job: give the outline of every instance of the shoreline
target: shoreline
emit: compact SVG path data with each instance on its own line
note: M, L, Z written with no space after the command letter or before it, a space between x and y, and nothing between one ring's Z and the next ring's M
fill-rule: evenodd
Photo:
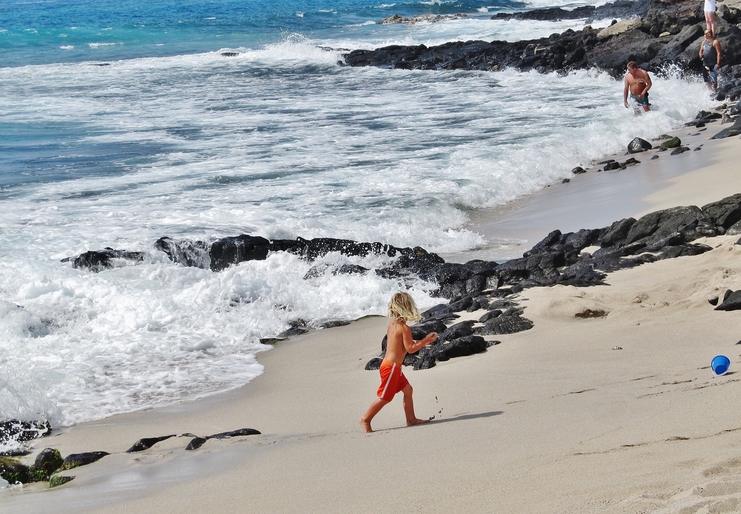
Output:
M739 361L733 322L719 323L707 303L709 294L722 295L724 287L741 288L738 236L720 236L704 241L715 249L706 255L666 260L608 274L608 287L577 288L566 286L527 289L520 294L535 329L506 336L485 354L453 359L429 370L406 373L414 387L418 416L437 416L430 425L405 429L398 398L375 419L375 434L364 435L356 423L377 387L377 373L364 371L366 361L378 355L386 318L374 317L292 338L259 355L266 372L243 387L190 402L116 416L71 427L34 442L34 449L58 447L63 455L100 450L111 453L99 462L62 473L77 478L59 488L44 492L37 483L18 491L0 491L0 501L19 513L35 511L52 500L59 511L122 512L197 509L228 513L238 507L288 512L301 502L306 511L372 511L387 507L439 512L462 508L485 513L493 503L510 512L633 512L635 507L670 512L689 501L741 501L732 485L741 483L740 455L732 433L740 429L729 415L741 385L733 368ZM497 219L475 219L487 237L505 230L533 236L522 244L527 250L553 230L568 231L605 226L620 219L680 205L703 205L741 191L741 178L732 168L741 156L738 137L709 140L725 126L713 122L703 131L687 126L674 131L692 151L651 160L649 152L633 155L642 163L624 170L579 175L515 202ZM184 433L204 435L250 427L262 431L261 435L209 441L198 451L185 451L189 437L174 437L140 453L124 453L137 439ZM708 371L712 354L725 352L732 360L731 371L720 378ZM574 321L573 312L589 306L611 310L606 319ZM414 486L424 499L416 501L400 483L420 474L426 479ZM692 492L707 481L721 492L714 496ZM387 485L386 479L394 483L380 499L376 493ZM379 454L395 460L391 472ZM612 470L609 477L593 473L595 468ZM634 302L642 294L651 301ZM636 475L648 479L635 485Z
M564 233L605 227L616 221L629 217L639 217L654 211L688 204L681 189L674 185L686 175L694 174L693 183L701 182L703 175L712 173L719 162L715 149L722 151L732 138L714 140L709 138L730 125L722 125L719 120L699 129L693 126L684 126L669 132L665 136L678 137L691 150L678 155L670 155L671 151L660 152L657 147L664 139L651 140L653 150L634 154L625 153L608 155L592 163L585 174L574 174L567 183L559 182L505 205L475 212L465 228L483 234L490 242L489 248L464 252L456 256L444 254L445 261L463 262L470 259L494 260L498 262L519 257L552 231L558 229ZM700 196L695 205L700 206L734 194L712 180L707 180L700 191L707 193ZM623 162L632 157L641 163L616 170L602 171L599 163L612 159ZM514 240L519 244L511 249L501 250L496 247L499 240L510 246ZM663 193L670 188L674 193Z

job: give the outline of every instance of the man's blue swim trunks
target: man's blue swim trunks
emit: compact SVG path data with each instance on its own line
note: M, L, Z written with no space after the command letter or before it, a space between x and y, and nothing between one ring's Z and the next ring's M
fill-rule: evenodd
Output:
M630 97L636 101L639 105L650 105L648 96L647 92L645 95L637 97L630 93Z

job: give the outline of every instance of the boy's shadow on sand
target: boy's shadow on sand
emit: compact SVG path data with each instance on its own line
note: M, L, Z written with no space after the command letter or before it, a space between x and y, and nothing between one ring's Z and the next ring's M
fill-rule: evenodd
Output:
M503 411L492 411L488 412L474 414L465 414L441 419L434 417L429 422L433 424L438 424L457 421L461 421L480 418L486 418L495 416L503 414Z
M461 421L480 418L487 418L503 414L503 411L490 411L492 412L487 412L475 414L465 414L442 419L440 419L433 417L426 423L415 425L417 427L421 427L456 421ZM395 427L391 428L375 430L374 432L389 431L397 430L410 427Z

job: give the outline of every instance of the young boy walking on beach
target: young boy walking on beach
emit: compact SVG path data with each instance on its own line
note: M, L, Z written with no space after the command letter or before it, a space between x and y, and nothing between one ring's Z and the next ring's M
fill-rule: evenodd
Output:
M401 391L403 395L403 405L407 426L430 422L416 417L413 404L413 390L402 371L402 364L407 353L414 353L429 344L437 340L437 333L433 332L418 341L412 339L411 329L406 323L410 321L419 321L421 317L414 301L409 294L400 292L393 295L388 307L389 324L387 331L387 344L385 356L380 366L381 384L377 393L378 399L373 402L359 421L365 432L372 432L371 421L382 408L391 401L397 392Z

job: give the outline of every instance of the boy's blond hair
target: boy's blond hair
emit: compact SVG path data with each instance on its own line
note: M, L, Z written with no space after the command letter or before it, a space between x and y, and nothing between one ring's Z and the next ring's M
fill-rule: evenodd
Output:
M400 292L393 295L389 303L388 310L388 315L392 320L413 321L413 322L421 320L422 318L412 297L408 293Z

